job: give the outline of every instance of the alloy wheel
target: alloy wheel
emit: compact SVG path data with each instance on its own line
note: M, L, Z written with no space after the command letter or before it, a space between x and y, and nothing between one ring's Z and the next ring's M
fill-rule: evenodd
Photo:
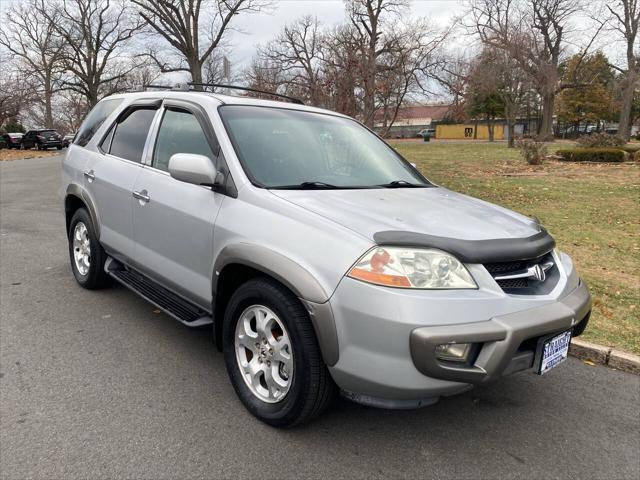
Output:
M73 248L75 264L76 268L81 275L87 275L90 269L91 255L91 248L88 230L86 226L83 222L78 222L75 226L73 236Z
M240 316L236 325L235 338L235 350L237 362L242 376L249 390L258 398L267 403L277 403L284 399L292 384L293 378L293 357L290 337L283 323L273 311L262 305L253 305L244 310Z

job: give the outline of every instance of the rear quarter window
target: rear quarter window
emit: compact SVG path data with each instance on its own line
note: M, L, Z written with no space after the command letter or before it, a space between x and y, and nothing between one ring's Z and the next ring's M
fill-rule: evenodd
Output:
M108 99L100 102L94 107L85 119L74 140L75 145L83 146L87 145L104 122L118 106L122 103L123 99Z

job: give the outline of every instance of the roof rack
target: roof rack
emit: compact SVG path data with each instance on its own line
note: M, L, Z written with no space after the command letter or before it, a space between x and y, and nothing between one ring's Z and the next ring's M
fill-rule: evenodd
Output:
M184 92L195 91L194 87L204 87L221 88L244 91L283 99L296 104L304 105L303 101L297 98L281 94L245 87L233 85L208 83L189 82L187 83L178 83L171 85L148 84L135 86L131 91L146 91L149 89L183 91Z
M195 87L207 87L222 88L245 91L248 92L261 94L284 99L296 104L304 105L303 101L297 98L281 94L240 86L223 84L205 83L189 82L187 85Z

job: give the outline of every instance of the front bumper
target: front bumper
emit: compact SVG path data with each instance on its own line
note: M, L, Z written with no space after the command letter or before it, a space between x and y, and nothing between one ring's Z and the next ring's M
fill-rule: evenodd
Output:
M505 374L533 367L538 338L568 330L587 320L591 307L591 299L586 285L581 281L576 289L560 301L528 310L495 317L488 321L461 325L417 328L411 333L410 342L411 355L415 366L422 373L430 377L476 384L483 383ZM474 361L468 365L456 365L452 362L441 362L436 357L436 346L448 343L474 343L480 346ZM584 330L584 325L580 325L580 329Z
M62 141L57 140L59 141L41 141L38 145L42 148L55 148L62 147Z
M455 394L504 375L533 367L538 339L573 328L576 334L581 333L589 316L591 301L587 287L578 277L569 258L564 254L556 259L562 264L560 281L549 295L508 296L500 289L482 266L469 266L480 288L472 291L416 291L392 289L370 285L348 278L343 279L330 301L338 340L339 355L336 363L329 368L334 380L347 396L362 403L391 408L411 408L433 403L438 397ZM457 366L440 362L435 357L435 345L453 342L476 344L475 354L468 365Z

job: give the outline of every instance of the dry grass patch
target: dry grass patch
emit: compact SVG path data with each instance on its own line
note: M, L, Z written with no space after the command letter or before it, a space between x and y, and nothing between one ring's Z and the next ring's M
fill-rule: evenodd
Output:
M46 157L60 155L63 151L53 150L40 151L36 150L26 150L4 149L0 149L0 161L10 161L42 157Z

